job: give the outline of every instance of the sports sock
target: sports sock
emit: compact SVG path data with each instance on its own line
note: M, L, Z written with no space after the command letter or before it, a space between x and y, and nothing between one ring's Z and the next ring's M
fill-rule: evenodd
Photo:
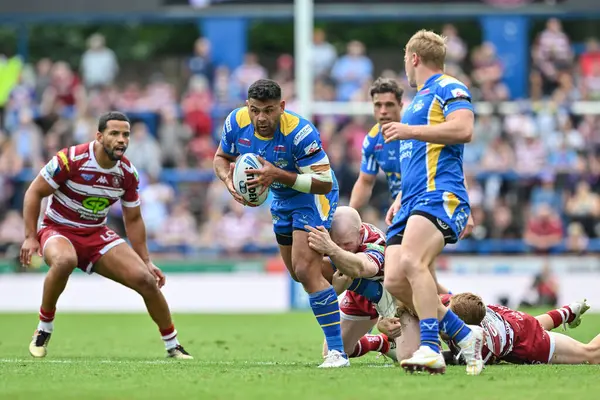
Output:
M179 345L179 343L177 337L177 332L173 324L168 328L160 331L163 340L165 344L166 349L169 350L174 348Z
M53 323L55 316L55 309L50 311L42 309L40 306L39 315L38 331L42 331L50 333L54 332L53 331Z
M367 279L360 278L356 278L347 289L361 295L371 302L377 303L380 301L383 294L383 284L379 281L375 281Z
M572 322L575 318L575 313L573 313L569 306L564 306L560 308L550 311L545 314L549 315L552 319L554 326L553 328L556 328L566 323Z
M388 338L385 334L371 335L365 335L357 342L353 351L349 356L351 358L361 357L369 352L374 351L383 353L387 353L390 347Z
M329 350L337 350L344 355L343 343L341 333L340 316L338 298L332 285L321 291L309 294L309 302L315 316L322 329L326 339L327 345Z
M458 343L468 336L471 330L454 312L448 309L444 317L440 322L440 330L447 335L453 340Z
M439 336L439 321L435 318L430 318L426 319L420 320L420 330L421 346L427 346L439 354L441 350L441 344Z

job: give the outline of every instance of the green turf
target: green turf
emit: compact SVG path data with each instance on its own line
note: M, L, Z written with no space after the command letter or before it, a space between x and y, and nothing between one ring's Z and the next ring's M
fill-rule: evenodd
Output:
M403 371L372 355L353 361L350 369L320 370L315 367L320 361L322 337L312 315L305 313L279 315L239 316L228 315L176 315L176 323L182 343L197 358L191 362L165 360L161 341L155 328L146 315L58 314L47 359L31 360L27 350L30 337L36 325L36 315L0 314L2 333L0 337L0 399L224 399L320 399L361 400L369 398L390 399L474 399L478 400L537 399L600 399L600 369L596 366L519 366L505 365L488 367L480 377L466 377L463 367L449 367L445 376L406 375ZM600 331L600 315L586 315L581 326L571 334L578 339L588 341Z

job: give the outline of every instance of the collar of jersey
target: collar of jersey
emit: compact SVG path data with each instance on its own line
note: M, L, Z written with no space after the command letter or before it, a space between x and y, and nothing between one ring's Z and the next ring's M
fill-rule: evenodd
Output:
M417 91L419 91L428 86L433 82L443 75L443 73L433 74L423 85L417 87Z

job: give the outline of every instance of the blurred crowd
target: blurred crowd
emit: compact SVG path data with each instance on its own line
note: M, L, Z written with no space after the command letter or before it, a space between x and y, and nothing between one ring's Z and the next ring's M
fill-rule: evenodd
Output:
M234 203L221 183L212 180L212 158L217 145L223 120L230 110L243 104L248 86L257 79L269 77L281 83L288 109L296 110L293 55L280 54L275 67L267 71L257 54L247 53L242 64L234 70L212 63L210 42L200 37L183 65L185 85L178 85L159 72L141 81L119 79L119 60L100 34L89 37L89 48L82 56L77 70L61 60L41 59L34 65L25 65L17 57L0 59L0 253L23 240L22 199L28 182L54 153L69 145L94 139L97 115L114 108L127 113L133 121L131 141L127 155L141 173L141 194L152 250L176 255L205 252L234 254L275 250L268 205L251 210ZM497 107L477 117L473 142L465 149L465 168L476 227L472 240L492 239L514 244L512 251L530 250L540 252L559 250L585 252L600 234L600 118L594 114L574 113L571 106L576 101L600 100L600 45L592 37L578 54L557 19L550 19L531 45L530 99L519 99L516 111L504 116ZM377 70L362 42L352 41L340 49L328 42L325 30L316 29L314 35L313 71L315 76L314 97L316 101L369 101L368 90ZM448 39L447 72L466 83L472 90L474 101L495 104L511 99L509 88L503 82L504 67L492 44L486 42L469 50L453 25L446 25L442 32ZM375 122L369 116L317 115L313 118L338 178L343 204L348 198L359 169L363 137ZM361 212L365 220L383 226L383 217L390 202L383 176L379 177L370 206ZM399 80L406 89L406 104L414 94L401 70L383 70L380 75ZM119 208L112 210L110 224L122 233ZM479 245L474 245L467 251L477 251Z

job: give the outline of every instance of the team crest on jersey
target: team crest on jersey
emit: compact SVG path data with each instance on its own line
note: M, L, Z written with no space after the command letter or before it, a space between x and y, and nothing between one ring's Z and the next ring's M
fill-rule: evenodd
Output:
M277 167L282 168L284 168L289 165L288 161L284 159L279 159L274 163Z
M250 147L251 145L251 141L249 139L245 138L240 138L238 141L238 145L244 147Z
M421 101L420 99L413 105L412 109L413 113L419 112L424 107L424 103L422 99Z
M94 177L94 175L92 174L81 174L82 178L86 181L91 181Z
M121 183L122 183L120 178L115 176L114 176L112 180L112 183L113 187L117 188L121 187Z

